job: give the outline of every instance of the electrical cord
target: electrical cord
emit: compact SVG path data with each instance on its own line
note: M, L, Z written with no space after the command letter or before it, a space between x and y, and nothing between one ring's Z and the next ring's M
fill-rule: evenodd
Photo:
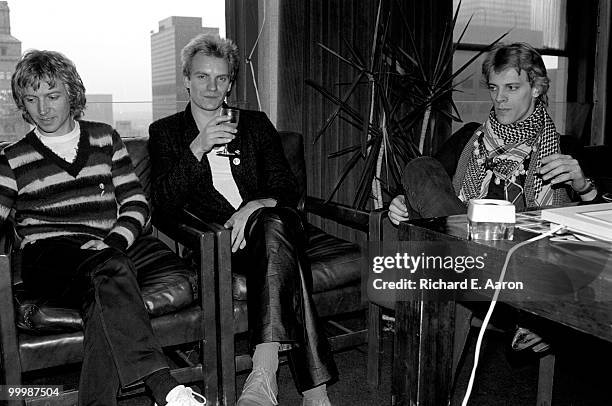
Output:
M502 283L504 280L507 267L511 256L515 251L524 246L536 241L555 234L566 227L562 225L558 225L547 232L520 243L514 246L507 252L504 264L501 271L497 286L494 293L488 310L481 326L476 344L474 363L464 398L462 402L462 406L467 406L472 389L479 360L482 342L486 328L489 322L501 290Z

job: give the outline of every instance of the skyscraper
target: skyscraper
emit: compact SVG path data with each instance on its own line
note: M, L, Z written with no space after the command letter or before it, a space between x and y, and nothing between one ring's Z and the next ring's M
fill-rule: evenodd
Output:
M11 89L10 85L12 74L19 59L21 54L21 42L15 38L11 36L10 23L10 13L7 1L0 1L0 140L7 141L5 140L14 141L25 133L26 126L12 99Z
M183 77L181 69L181 51L191 38L201 33L213 34L218 35L219 28L202 27L202 19L198 17L183 17L171 16L159 22L158 32L152 32L151 39L153 121L184 109L188 100L188 96L183 84Z

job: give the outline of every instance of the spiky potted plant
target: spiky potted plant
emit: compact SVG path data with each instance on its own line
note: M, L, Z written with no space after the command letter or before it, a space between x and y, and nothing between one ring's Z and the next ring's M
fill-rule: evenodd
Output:
M403 167L409 160L424 154L431 155L435 123L439 120L461 121L458 111L452 99L452 93L460 83L456 78L487 50L476 53L465 63L453 72L453 56L471 22L470 17L455 43L453 34L461 4L457 6L452 20L446 24L435 63L431 69L424 68L422 52L417 48L412 30L397 0L389 3L379 0L369 60L362 58L357 48L345 42L348 53L344 54L319 43L321 48L348 66L355 74L343 95L339 96L313 80L306 80L307 84L335 106L314 138L316 143L337 119L356 127L361 135L358 142L328 155L332 159L346 155L350 156L326 200L331 201L344 180L360 161L365 161L359 177L359 182L351 205L364 210L371 198L375 209L384 205L384 195L393 196L397 193ZM397 12L408 44L405 48L396 43L389 33L391 18ZM367 113L365 117L349 102L358 88L365 85L368 89L365 104ZM487 49L497 43L509 33L505 33L491 43ZM388 10L382 7L389 4Z

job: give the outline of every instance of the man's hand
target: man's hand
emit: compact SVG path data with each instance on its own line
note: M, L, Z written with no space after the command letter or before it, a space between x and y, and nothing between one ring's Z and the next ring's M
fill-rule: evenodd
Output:
M564 183L570 185L572 189L579 192L583 190L587 187L587 182L580 166L577 160L568 155L558 154L552 154L542 159L542 167L537 171L544 181L550 181L551 184L555 184Z
M109 246L101 240L92 239L81 246L80 249L103 250L101 249L109 248Z
M397 195L391 202L389 208L388 216L392 223L396 225L400 222L409 220L409 216L405 202L405 195Z
M235 252L239 249L243 249L246 245L246 241L244 236L245 226L247 221L253 212L262 207L272 207L276 205L276 200L272 199L257 199L248 202L237 211L228 219L224 225L225 228L232 228L231 235L232 252Z
M235 124L230 124L226 123L231 119L227 116L215 116L189 145L192 152L198 160L201 160L204 154L210 152L215 145L223 145L228 143L234 139L237 131Z

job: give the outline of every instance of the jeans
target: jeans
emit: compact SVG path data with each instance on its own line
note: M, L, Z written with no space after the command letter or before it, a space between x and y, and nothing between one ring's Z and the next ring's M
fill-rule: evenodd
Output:
M408 209L410 219L440 217L467 213L467 207L456 195L450 178L443 166L439 161L431 157L419 157L409 162L404 169L402 176L402 184L404 189L406 205ZM487 309L484 302L469 302L456 306L455 329L453 364L453 373L456 373L462 353L466 344L471 325L472 314L476 313L482 320ZM520 313L514 310L497 307L492 324L508 329L511 324L520 321Z
M457 197L450 178L441 163L434 158L424 156L411 160L405 167L402 176L402 184L404 191L406 206L408 210L410 219L438 217L467 213L467 206Z
M292 348L288 354L290 366L297 388L301 392L337 378L337 368L333 360L327 339L320 325L311 293L312 287L312 277L309 265L304 253L305 241L304 227L300 217L295 210L288 208L260 208L252 214L245 227L246 248L233 255L233 270L245 274L247 279L249 327L252 347L260 343L269 342L292 343Z
M31 291L46 301L81 309L84 323L84 355L79 384L79 405L117 405L116 397L120 386L126 386L168 366L159 344L154 336L136 279L136 271L130 257L112 247L100 251L79 249L81 245L92 238L84 236L71 236L46 239L26 245L22 252L22 277L25 289Z

